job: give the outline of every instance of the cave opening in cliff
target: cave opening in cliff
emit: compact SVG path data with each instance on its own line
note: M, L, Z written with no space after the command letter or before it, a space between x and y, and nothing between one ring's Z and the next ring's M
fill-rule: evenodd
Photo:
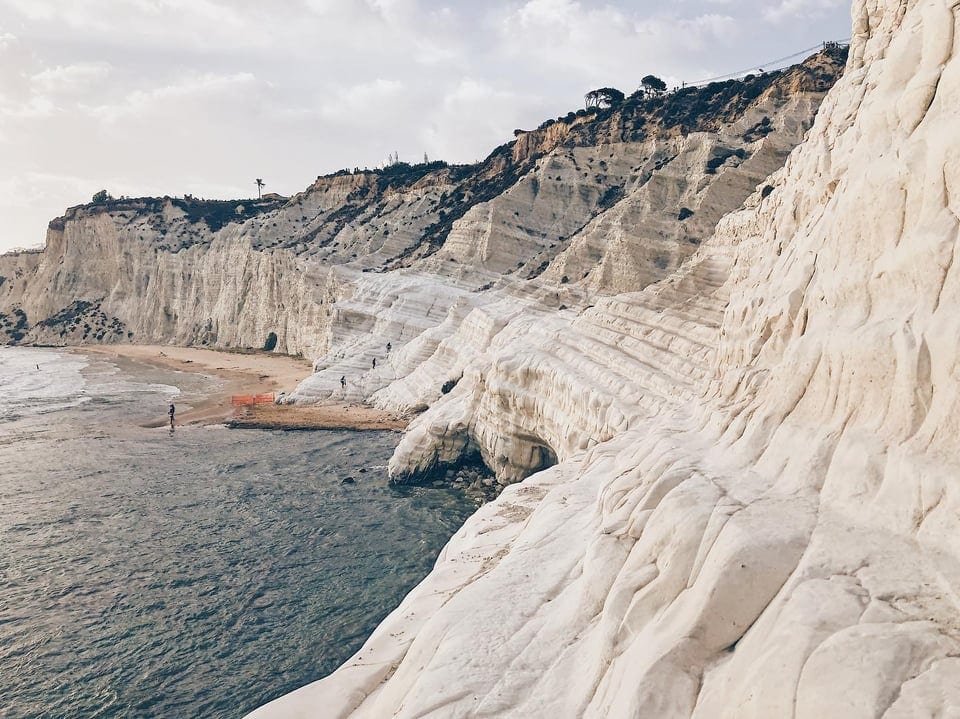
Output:
M534 451L534 456L539 453L539 461L532 470L531 474L550 468L558 463L558 457L551 447L547 445L538 445Z

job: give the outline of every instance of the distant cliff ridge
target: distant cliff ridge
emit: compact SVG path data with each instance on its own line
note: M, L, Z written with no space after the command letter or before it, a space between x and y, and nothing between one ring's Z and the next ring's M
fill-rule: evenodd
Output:
M651 98L632 96L615 108L576 112L520 135L475 166L451 166L438 162L324 176L293 198L229 201L170 198L123 199L76 207L50 223L46 248L40 258L0 257L0 336L11 342L70 344L89 342L152 342L261 348L272 332L278 338L276 350L328 361L389 317L389 297L401 287L406 304L417 286L430 310L410 306L376 333L402 342L439 323L455 301L487 303L490 290L549 295L551 306L584 304L590 296L640 288L672 271L707 237L722 214L738 207L764 177L779 166L810 124L820 99L842 70L843 54L833 49L787 70ZM372 308L353 301L369 295Z

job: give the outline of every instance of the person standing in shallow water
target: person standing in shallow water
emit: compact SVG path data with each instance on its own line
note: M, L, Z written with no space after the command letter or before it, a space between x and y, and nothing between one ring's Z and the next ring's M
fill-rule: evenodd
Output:
M376 367L376 358L373 358L372 361L372 369L375 369Z
M345 376L341 376L340 380L341 388L344 389L346 388L346 381Z
M175 412L175 406L172 402L169 406L168 414L169 416L170 428L172 429L174 428Z

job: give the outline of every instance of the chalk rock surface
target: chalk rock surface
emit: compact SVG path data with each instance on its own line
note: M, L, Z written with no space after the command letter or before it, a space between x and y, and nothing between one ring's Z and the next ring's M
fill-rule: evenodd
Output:
M960 715L960 405L960 267L954 260L960 235L960 68L956 55L960 8L946 0L857 0L848 70L828 96L807 139L740 211L729 215L679 269L635 292L591 300L592 306L552 312L518 292L475 306L458 306L429 338L411 342L401 360L404 376L384 384L375 397L387 407L429 399L432 407L414 423L390 465L398 477L478 451L508 487L455 534L431 573L378 628L358 653L334 674L255 711L250 717L739 717L944 717ZM426 398L422 386L451 375L457 384L441 397Z

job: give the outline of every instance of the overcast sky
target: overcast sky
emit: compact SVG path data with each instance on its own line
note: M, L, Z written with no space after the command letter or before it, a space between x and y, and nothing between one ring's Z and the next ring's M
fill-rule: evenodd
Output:
M849 0L674 0L670 2L565 0L0 0L0 250L43 243L47 221L104 187L115 195L183 195L230 198L255 196L254 178L264 178L267 190L292 195L322 174L344 167L379 165L395 150L403 160L475 161L512 137L513 128L527 128L581 106L584 92L603 85L632 92L646 73L658 74L672 85L741 70L850 33Z

